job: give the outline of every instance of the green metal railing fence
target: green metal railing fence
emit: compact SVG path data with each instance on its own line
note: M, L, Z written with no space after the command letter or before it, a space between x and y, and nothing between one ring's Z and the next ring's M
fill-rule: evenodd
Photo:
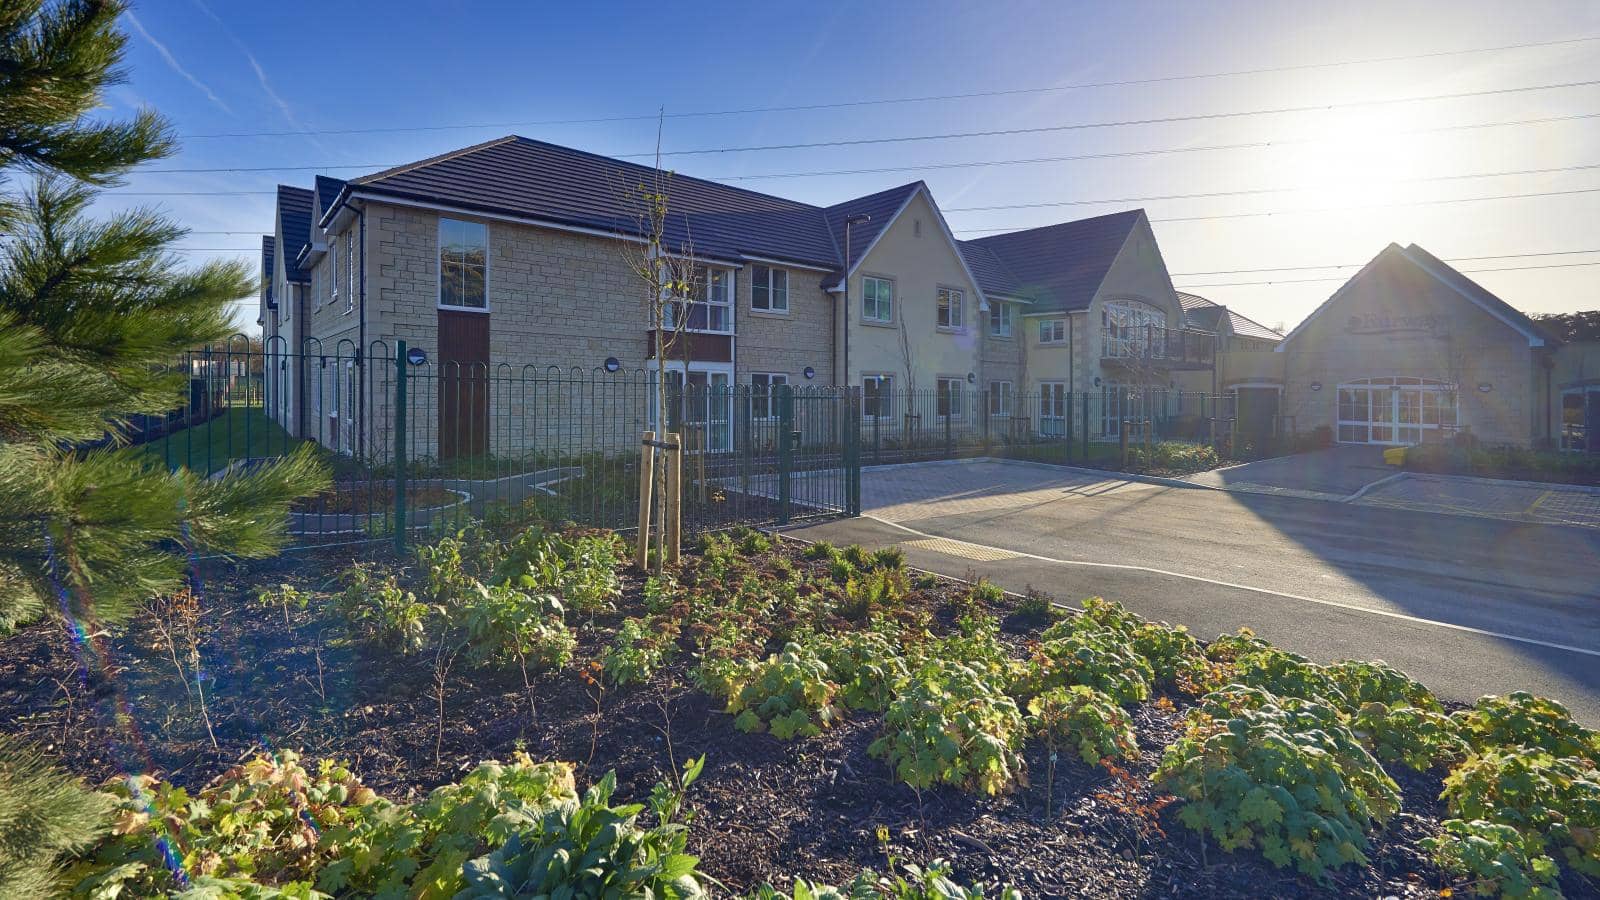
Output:
M1125 428L1134 444L1174 440L1218 445L1237 456L1276 450L1286 433L1281 420L1242 421L1231 397L1166 389L1113 386L1076 394L1048 381L1029 393L942 381L936 389L890 390L881 383L852 388L736 385L725 373L668 372L664 392L655 371L470 364L436 361L402 343L375 342L363 351L347 340L326 347L313 339L293 353L280 338L259 343L241 338L187 354L174 367L189 383L183 408L133 423L135 449L165 464L218 476L313 445L335 472L332 491L296 503L288 523L296 545L394 540L400 547L419 533L458 528L473 519L547 518L625 530L637 525L640 435L647 430L678 433L683 441L683 526L691 531L745 524L781 524L814 517L860 514L863 466L986 455L1068 464L1118 463Z

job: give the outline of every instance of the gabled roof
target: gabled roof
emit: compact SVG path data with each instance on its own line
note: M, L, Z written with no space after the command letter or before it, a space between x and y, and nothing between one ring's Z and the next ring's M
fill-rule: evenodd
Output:
M1531 346L1544 346L1558 342L1554 336L1523 313L1414 243L1404 248L1395 243L1390 243L1295 327L1277 348L1281 352L1316 318L1338 301L1349 289L1373 271L1383 267L1400 266L1423 272L1451 289L1525 337Z
M307 281L307 277L294 262L300 250L309 242L313 194L312 190L279 184L277 191L277 211L280 224L283 259L288 280L299 282Z
M1280 342L1284 337L1281 333L1246 317L1225 306L1216 303L1202 296L1177 290L1178 301L1183 310L1186 324L1192 327L1217 333L1225 320L1233 334L1246 337Z
M1030 299L1017 278L992 250L971 241L958 241L958 247L968 267L986 294L1023 299Z
M924 182L917 181L844 202L825 208L823 212L839 254L839 267L843 268L847 248L851 265L858 263L918 191L925 188ZM868 221L858 223L850 228L850 247L845 246L846 218L863 213L870 217Z
M1017 281L1013 291L1035 298L1036 304L1030 313L1074 311L1087 308L1135 226L1145 217L1142 208L1081 220L985 237L966 242L991 253Z
M612 233L638 234L639 210L630 198L653 183L656 173L653 168L517 136L509 136L350 181L350 191L377 194ZM691 246L696 256L734 261L748 255L833 267L837 265L838 251L820 207L687 176L673 175L666 239L673 250Z
M314 186L317 202L316 207L321 225L321 217L325 217L332 207L339 193L346 183L344 180L322 175L317 175L314 182Z
M275 255L276 239L274 235L263 235L261 242L261 275L264 286L264 299L266 308L277 308L274 296L275 278Z

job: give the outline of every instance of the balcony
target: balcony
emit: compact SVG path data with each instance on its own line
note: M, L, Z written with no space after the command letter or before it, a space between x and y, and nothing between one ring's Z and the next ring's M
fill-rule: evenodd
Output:
M1172 371L1181 370L1201 370L1213 368L1215 359L1215 336L1207 332L1182 329L1176 330L1156 325L1108 326L1102 329L1101 360L1103 365Z

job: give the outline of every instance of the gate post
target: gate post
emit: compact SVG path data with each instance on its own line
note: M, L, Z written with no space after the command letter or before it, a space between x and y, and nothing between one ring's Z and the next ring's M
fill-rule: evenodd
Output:
M395 540L395 551L402 556L406 551L406 449L407 427L406 419L407 373L407 342L399 339L396 344L396 381L394 399L395 446L393 463Z
M1081 432L1082 452L1081 459L1086 462L1089 460L1090 410L1090 396L1086 391L1082 396L1082 411Z
M793 387L781 384L777 388L778 414L777 457L778 471L778 524L785 525L789 524L791 493L790 475L792 467L793 437L792 433L794 417L793 402Z
M846 422L845 469L847 497L846 510L847 515L858 517L861 513L861 461L860 409L857 389L846 387L841 397L845 407L843 414Z

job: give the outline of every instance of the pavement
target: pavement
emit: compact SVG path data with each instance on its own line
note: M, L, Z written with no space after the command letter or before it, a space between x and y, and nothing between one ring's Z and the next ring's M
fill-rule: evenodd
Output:
M863 518L830 521L792 530L803 539L903 547L911 565L959 577L982 574L1008 590L1042 589L1068 604L1093 595L1118 600L1145 617L1184 624L1204 638L1248 626L1270 641L1325 663L1341 658L1383 659L1417 676L1446 699L1469 703L1482 694L1524 689L1557 698L1591 725L1600 725L1600 529L1432 512L1381 504L1323 502L1266 493L1172 487L1015 461L981 460L867 468L862 475Z
M1396 474L1396 469L1385 465L1382 455L1383 447L1342 445L1306 453L1257 461L1196 474L1182 479L1197 485L1227 490L1276 494L1316 499L1344 500L1372 483Z

